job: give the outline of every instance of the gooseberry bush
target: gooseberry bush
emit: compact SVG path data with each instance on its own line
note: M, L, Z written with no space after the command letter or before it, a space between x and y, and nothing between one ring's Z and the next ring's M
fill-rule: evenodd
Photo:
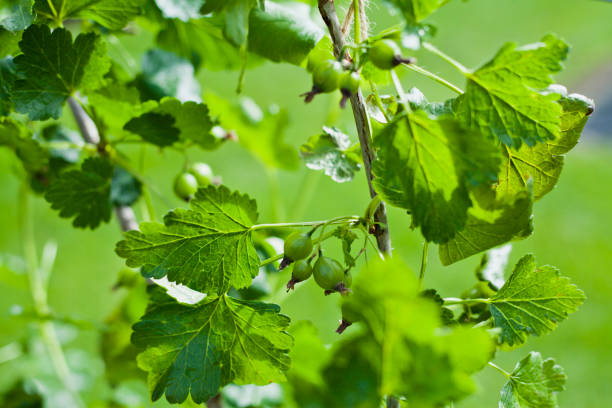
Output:
M24 264L34 302L30 315L41 331L25 357L35 366L49 357L54 371L25 376L4 398L6 404L45 402L44 406L141 406L127 396L146 375L150 399L188 406L231 407L451 407L477 390L473 376L490 365L508 380L499 394L499 407L555 407L566 380L563 368L536 351L527 352L514 368L501 369L494 361L499 353L522 346L529 338L551 332L583 303L586 296L553 266L539 264L533 254L526 254L505 274L510 242L528 238L533 232L532 207L557 184L566 154L577 144L594 102L568 90L553 81L568 53L568 44L553 34L523 46L507 42L481 66L471 70L435 46L434 28L425 19L447 0L382 0L378 6L392 9L398 25L387 27L369 23L367 0L346 1L340 8L331 0L319 0L317 4L264 0L3 0L0 10L0 143L22 163L14 168L21 185ZM75 379L75 369L59 338L58 325L82 326L53 313L46 300L46 284L53 262L55 247L46 246L39 265L27 212L29 196L46 200L60 217L70 219L74 228L94 229L115 217L124 232L115 253L126 262L116 286L130 291L101 331L102 391ZM258 216L258 202L224 182L207 163L186 161L165 179L152 180L140 166L147 144L160 151L214 151L236 142L272 171L295 169L299 161L343 184L358 176L367 178L369 205L346 215L323 220L269 223ZM335 103L352 110L355 127L341 130L332 123L316 123L298 151L281 139L289 117L283 109L264 112L249 98L203 93L194 75L198 70L235 70L239 93L250 69L267 61L299 66L313 76L301 97L308 103L330 93ZM328 311L339 318L337 341L330 347L322 344L311 322L292 322L272 300L291 295L311 278L321 288L320 295L338 297L338 306ZM477 255L482 256L473 281L452 298L423 286L429 244L437 244L441 264L449 265ZM390 231L409 228L423 237L422 260L416 275L399 258L411 248L392 247ZM404 89L409 70L454 91L455 98L432 103L416 88ZM466 80L458 86L421 66L411 54L419 48L444 60ZM185 204L156 219L150 196L160 194L155 185L168 185ZM154 46L143 55L140 67L121 40L146 35L153 38ZM389 226L386 207L402 209L404 221Z

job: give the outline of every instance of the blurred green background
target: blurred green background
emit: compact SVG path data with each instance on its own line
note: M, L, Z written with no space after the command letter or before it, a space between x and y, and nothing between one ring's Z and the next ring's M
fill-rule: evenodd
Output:
M428 21L439 28L434 44L467 66L476 66L490 58L505 41L515 41L521 44L535 42L549 32L557 33L573 46L565 69L556 79L572 92L583 93L597 101L596 111L578 147L570 153L558 187L535 205L535 234L527 240L514 244L510 264L526 253L534 253L539 263L555 265L587 293L588 301L553 333L540 338L532 338L520 350L498 354L497 362L508 371L530 350L538 350L546 357L553 357L565 368L569 378L566 391L559 395L560 406L594 408L612 406L611 368L612 364L612 177L612 127L606 128L612 114L612 5L603 1L559 0L472 0L465 2L455 0L432 16ZM58 242L59 251L49 290L50 304L57 313L101 324L125 294L111 289L123 264L112 249L121 236L116 220L93 231L73 230L69 220L59 218L42 198L35 198L35 228L39 249L48 239ZM337 112L337 96L319 96L311 105L304 105L298 95L310 88L310 78L302 68L285 65L266 64L247 73L244 92L264 108L274 103L290 111L290 123L286 140L296 148L325 124L335 124L357 141L350 111ZM278 214L283 221L314 220L349 214L361 214L369 201L363 171L350 183L336 184L324 175L301 168L298 172L278 172L285 215ZM249 194L258 200L261 222L273 222L273 211L268 197L269 177L264 167L236 144L227 144L215 152L190 151L189 159L207 161L227 186ZM324 342L329 343L336 338L334 330L340 316L336 298L323 296L309 281L281 302L282 310L295 321L309 319L315 323ZM18 183L11 170L16 164L10 153L0 149L0 253L20 254L21 248L16 213ZM158 216L180 203L171 192L171 181L184 164L183 155L169 150L162 152L149 148L144 172L165 197L153 196ZM480 258L476 256L449 267L442 267L437 260L437 249L431 248L425 286L438 288L443 296L456 296L474 283L473 271ZM417 232L410 230L410 219L399 211L390 209L390 226L395 256L401 256L415 271L418 267L422 243ZM30 305L29 293L0 284L0 347L20 337L26 328L25 320L9 316L12 305ZM457 407L495 407L504 378L489 367L478 375L479 391ZM234 95L238 73L199 71L198 76L203 88L225 96ZM451 96L447 89L407 71L401 78L405 87L417 86L434 102ZM418 52L421 65L463 86L460 76L434 57ZM134 37L125 36L120 39L137 59L153 43L149 35L144 34ZM377 1L371 1L373 33L395 20ZM72 343L94 352L98 344L96 330L83 330ZM303 181L316 185L313 195L304 194ZM302 201L305 205L304 215L293 212Z

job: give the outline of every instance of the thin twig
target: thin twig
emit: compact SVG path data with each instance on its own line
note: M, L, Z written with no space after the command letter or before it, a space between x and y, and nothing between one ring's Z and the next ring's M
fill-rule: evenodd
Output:
M371 141L371 129L362 92L360 90L350 98L356 125L363 158L364 166L371 198L377 195L373 187L372 182L373 177L371 167L373 161L375 157ZM330 33L334 46L335 55L339 55L345 44L345 40L336 12L335 6L333 0L318 0L318 7L321 15ZM385 205L382 201L375 214L376 230L376 237L379 250L387 256L391 256L391 244Z

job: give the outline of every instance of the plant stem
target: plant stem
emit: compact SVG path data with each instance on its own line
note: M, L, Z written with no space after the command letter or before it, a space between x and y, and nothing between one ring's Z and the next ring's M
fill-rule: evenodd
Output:
M445 306L450 305L459 305L477 303L490 303L490 299L480 298L471 299L451 298L444 298L444 304Z
M35 311L38 316L47 316L51 312L47 301L46 280L39 267L32 220L29 202L29 194L28 187L24 184L21 188L19 196L20 206L20 225L22 233L22 241L24 256L26 263L29 283ZM69 392L76 405L80 407L85 407L84 403L73 384L71 374L53 324L51 320L40 320L39 325L41 339L49 354L55 373L65 389ZM49 263L44 267L51 268Z
M364 168L366 175L371 198L375 197L377 194L373 187L372 182L373 177L371 167L373 161L375 157L371 141L371 129L362 92L360 90L350 98L364 163ZM337 15L333 0L318 0L318 7L321 15L330 33L334 46L334 51L337 57L345 44L345 41ZM385 203L381 203L375 214L375 221L377 224L376 233L375 233L379 250L386 256L391 256L391 243ZM358 14L353 18L358 19Z
M422 255L420 271L419 276L419 290L421 290L426 270L427 265L428 247L428 241L424 241Z
M463 94L465 92L455 85L441 77L417 65L413 64L401 64L406 68L425 76L446 87L459 94Z
M448 63L463 74L467 76L467 75L472 74L470 70L462 64L446 54L440 50L430 43L424 42L422 45L424 49L436 55Z
M502 373L506 378L510 378L511 376L511 374L506 371L492 362L488 362L487 364L491 367Z

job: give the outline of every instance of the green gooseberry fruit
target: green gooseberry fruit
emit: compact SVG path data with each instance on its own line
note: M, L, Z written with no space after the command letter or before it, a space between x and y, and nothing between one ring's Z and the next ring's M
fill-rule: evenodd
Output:
M284 256L279 267L280 271L293 262L303 259L309 256L313 248L313 244L311 238L311 234L309 233L294 232L287 237L284 242Z
M361 78L359 72L344 72L340 78L339 82L339 86L342 94L342 98L340 104L341 107L344 108L348 99L353 95L358 92Z
M189 168L188 172L193 175L196 179L199 187L204 187L210 184L213 177L213 173L211 167L207 164L202 162L193 163Z
M313 71L313 85L310 91L301 96L305 96L305 102L308 103L318 94L323 93L330 93L337 89L338 90L340 77L344 71L341 63L335 60L326 60Z
M342 318L340 324L336 330L337 334L342 334L348 327L354 323L359 321L362 318L345 302L343 302L341 308Z
M176 195L180 198L186 201L190 200L196 192L198 188L198 182L195 176L189 173L183 173L179 174L175 179L173 188Z
M307 280L311 276L313 272L312 268L310 264L307 260L300 260L295 263L293 267L292 276L290 280L287 284L287 291L294 289L295 284Z
M314 266L313 274L316 282L321 288L327 291L335 290L336 286L341 283L344 277L344 272L340 263L333 259L323 256L319 256Z
M384 39L375 42L368 50L368 56L371 62L378 68L384 70L390 70L402 63L412 63L415 61L410 58L402 58L401 51L398 46L393 40L388 39Z

